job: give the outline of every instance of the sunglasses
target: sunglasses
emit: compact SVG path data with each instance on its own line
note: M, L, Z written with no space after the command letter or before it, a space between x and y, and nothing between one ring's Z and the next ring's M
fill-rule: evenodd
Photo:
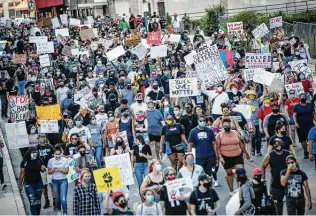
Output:
M80 151L80 153L85 153L85 151Z

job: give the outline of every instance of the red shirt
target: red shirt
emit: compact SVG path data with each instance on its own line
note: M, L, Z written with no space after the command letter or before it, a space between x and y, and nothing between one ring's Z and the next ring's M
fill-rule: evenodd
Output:
M266 116L272 112L271 105L270 103L268 106L263 105L259 108L258 113L258 118L262 120L263 121Z
M303 80L302 82L303 88L304 86L304 92L306 93L311 91L309 90L313 87L312 86L310 81L306 79L307 80Z
M287 111L289 115L293 115L293 109L296 104L300 102L300 99L298 98L288 98L285 102L285 106L289 107L288 108Z

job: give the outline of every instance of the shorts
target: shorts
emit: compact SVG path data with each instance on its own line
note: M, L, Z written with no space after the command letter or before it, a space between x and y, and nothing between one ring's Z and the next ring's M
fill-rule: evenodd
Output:
M294 120L293 115L289 115L289 120L290 118L289 125L295 125L295 124Z
M273 200L283 200L283 199L285 195L285 189L272 188L271 186L270 191L271 196L272 194Z
M225 170L230 169L234 167L239 164L244 164L243 154L242 153L238 156L232 157L227 157L223 155L222 156L225 162L223 166Z
M168 155L170 155L176 153L185 153L186 151L186 146L184 142L182 140L181 146L182 144L184 148L180 150L177 150L175 146L176 145L170 145L169 142L165 141L164 148L165 151L163 152L166 153Z
M144 139L146 144L150 143L149 142L149 137L148 133L136 133L136 136L141 135ZM135 138L136 138L136 137L135 136Z
M52 180L52 175L50 175L48 174L48 170L47 167L45 172L40 172L43 184L44 185L46 185L51 184Z
M308 134L310 130L313 126L307 126L303 127L297 128L297 132L299 140L300 143L306 141L307 141L308 135Z
M150 134L148 135L149 137L149 141L151 142L155 141L156 142L160 142L160 140L161 136L158 136Z

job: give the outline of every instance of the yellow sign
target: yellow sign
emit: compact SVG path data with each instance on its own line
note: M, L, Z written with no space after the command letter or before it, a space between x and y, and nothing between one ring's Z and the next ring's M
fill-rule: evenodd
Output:
M54 104L56 105L42 106L36 106L37 122L39 125L41 120L61 120L61 115L60 108L59 104Z
M122 188L123 184L122 183L121 177L119 171L119 169L116 165L115 167L99 169L93 171L93 174L98 192L108 192L115 189Z

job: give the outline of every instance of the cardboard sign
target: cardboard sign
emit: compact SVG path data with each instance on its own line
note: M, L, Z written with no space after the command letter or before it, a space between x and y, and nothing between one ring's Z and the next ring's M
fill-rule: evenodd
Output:
M284 81L282 81L277 77L275 77L271 83L268 89L269 94L271 92L278 93L283 92L284 85Z
M56 17L52 19L51 20L53 29L59 28L60 26L60 25L59 21L57 17Z
M245 60L245 68L271 68L272 64L271 66L272 62L271 53L246 53Z
M39 56L39 59L41 67L46 67L51 65L49 56L50 55L47 54Z
M14 56L14 60L13 60L15 64L26 64L26 55L24 54L15 54Z
M61 14L59 15L60 17L61 23L64 25L68 25L68 15L66 14Z
M54 53L54 47L53 42L41 42L36 44L37 48L37 54L43 54L50 53Z
M116 167L116 165L119 169L119 170L123 185L133 185L134 183L133 171L131 163L130 155L129 153L125 153L123 154L115 155L104 157L105 166L108 168L109 167Z
M48 42L48 37L46 36L30 36L29 39L29 43L43 43Z
M40 123L40 132L43 133L59 133L59 129L58 122L57 120L41 120Z
M251 107L251 105L239 104L241 105L236 105L237 109L237 113L238 112L242 113L244 117L248 120L251 119L252 112Z
M172 181L169 181L165 183L165 185L167 189L168 198L170 202L175 201L177 201L178 198L183 197L189 197L191 193L193 190L193 185L191 177L187 177L183 178L179 178Z
M257 69L254 74L253 79L254 82L269 86L270 86L272 82L275 77L275 74L273 73L268 72L262 69Z
M122 182L119 170L120 169L116 166L117 167L99 169L93 171L93 175L94 177L97 190L100 193L108 192L111 190L122 188L123 185Z
M174 34L170 34L169 38L168 39L169 43L170 42L178 43L180 41L181 37L181 35Z
M56 105L42 106L36 106L37 122L39 125L41 120L61 120L61 113L59 104L54 104Z
M200 94L200 93L199 89L198 91L197 78L184 78L180 79L169 79L170 96L171 98L186 97L191 96L195 96Z
M268 34L269 33L269 29L267 27L263 22L262 24L255 28L252 32L253 36L257 39L261 38Z
M69 171L67 175L68 184L69 183L70 183L78 179L79 179L80 175L80 173L77 173L75 169L75 165L76 159L69 159L68 166L69 164Z
M81 40L83 41L90 40L94 39L95 37L94 33L92 28L88 28L90 29L86 29L82 30L79 32Z
M79 19L69 18L69 26L80 26L81 25L81 21Z
M119 46L106 53L106 55L109 61L112 61L120 56L125 54L125 51L122 45Z
M298 83L289 84L284 86L288 95L289 95L290 90L294 90L297 98L298 97L299 97L300 94L305 93L304 88L302 84L302 82L296 82Z
M150 57L153 59L159 57L163 57L167 56L167 46L165 45L159 45L161 46L157 46L151 47L150 53Z
M5 123L5 127L8 144L9 149L17 149L30 146L27 132L26 127L25 121L21 121L23 122L15 123Z
M275 17L270 19L270 29L275 29L273 28L281 27L283 26L282 17L283 16L278 16L280 17Z
M109 49L109 48L113 43L113 39L109 39L99 38L99 43L103 45L105 49Z
M148 32L147 39L147 44L160 44L161 40L161 32L159 31L155 32Z
M145 57L147 53L147 49L146 46L141 43L139 44L134 48L132 49L132 53L133 53L141 60Z
M65 29L55 29L55 36L61 35L61 36L65 37L69 37L69 29L67 28L63 28Z
M205 48L194 55L193 56L194 63L197 71L199 75L200 80L202 80L205 88L208 88L215 85L220 83L228 78L228 76L226 68L225 68L221 59L216 45L214 45Z
M27 96L9 96L9 101L10 116L13 122L16 122L25 121L28 119L29 115L29 97Z
M312 70L307 66L307 59L301 59L303 60L292 61L288 63L291 67L292 70L298 73L303 73L307 76L310 76L312 74Z
M229 33L234 32L238 32L243 30L243 22L235 22L231 23L227 23L227 30Z

